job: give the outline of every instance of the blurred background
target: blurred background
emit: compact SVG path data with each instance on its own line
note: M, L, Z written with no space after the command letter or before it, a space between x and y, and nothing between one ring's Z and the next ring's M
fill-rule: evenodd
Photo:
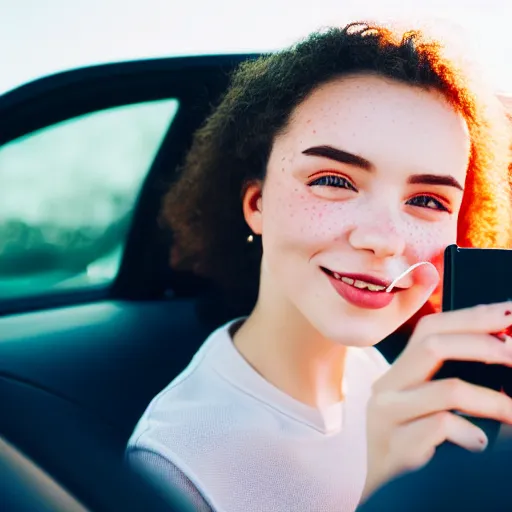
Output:
M35 79L61 71L102 63L146 58L205 54L259 52L281 48L319 28L365 19L421 26L442 37L486 76L491 87L507 102L512 91L512 44L509 27L512 19L512 6L501 0L420 1L346 0L259 0L253 3L230 0L122 0L0 0L0 95ZM55 125L0 146L0 300L110 283L117 273L131 213L147 171L178 107L174 100L166 100L109 109Z

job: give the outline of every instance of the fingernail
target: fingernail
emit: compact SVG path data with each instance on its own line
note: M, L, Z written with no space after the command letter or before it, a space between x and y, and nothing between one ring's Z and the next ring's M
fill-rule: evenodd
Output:
M506 341L502 338L508 336L512 336L512 325L509 325L509 326L499 331L492 333L492 335L503 341Z
M476 438L476 443L474 447L476 452L477 451L483 451L487 448L488 444L488 440L487 436L483 433L479 433Z
M480 436L479 435L478 440L480 446L480 450L483 451L487 448L488 444L488 440L486 436Z
M505 316L509 316L512 315L512 311L510 310L506 310L505 312Z

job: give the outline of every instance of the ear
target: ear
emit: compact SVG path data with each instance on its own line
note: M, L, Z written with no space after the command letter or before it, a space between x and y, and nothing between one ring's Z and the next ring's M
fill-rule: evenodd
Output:
M262 234L262 182L250 182L245 188L243 195L243 211L245 220L254 234L258 235Z

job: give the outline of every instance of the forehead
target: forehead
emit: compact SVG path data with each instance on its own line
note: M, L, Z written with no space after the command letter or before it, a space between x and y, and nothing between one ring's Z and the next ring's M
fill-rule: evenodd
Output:
M462 116L456 112L440 93L372 75L355 75L341 78L320 86L303 102L298 106L291 117L288 128L283 136L292 151L301 151L315 144L329 144L362 156L376 164L406 165L412 167L428 168L432 171L454 173L454 169L466 169L469 155L470 140L466 123Z

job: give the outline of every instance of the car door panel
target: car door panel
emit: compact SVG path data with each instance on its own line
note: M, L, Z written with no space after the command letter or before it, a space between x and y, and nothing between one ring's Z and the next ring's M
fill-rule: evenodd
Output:
M10 316L0 320L2 332L0 343L0 376L36 387L76 404L115 427L125 436L130 431L152 396L164 387L189 361L207 334L207 330L198 319L194 300L176 300L167 301L138 302L106 301L92 304Z

